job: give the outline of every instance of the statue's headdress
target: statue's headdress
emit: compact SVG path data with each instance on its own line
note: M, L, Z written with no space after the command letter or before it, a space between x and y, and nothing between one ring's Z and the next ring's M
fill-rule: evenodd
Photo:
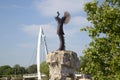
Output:
M64 17L66 17L65 22L64 20L64 24L67 24L70 20L71 16L70 18L70 13L66 11L64 13Z

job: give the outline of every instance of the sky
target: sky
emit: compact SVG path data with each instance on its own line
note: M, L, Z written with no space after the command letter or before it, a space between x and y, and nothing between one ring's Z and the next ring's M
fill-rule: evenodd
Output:
M49 52L57 50L59 46L59 39L56 33L57 25L57 23L54 18L58 14L55 12L59 11L60 13L60 17L62 17L64 12L67 11L71 14L71 19L69 23L64 25L65 39L66 50L70 50L76 52L79 58L79 56L83 55L82 52L85 48L86 48L90 41L90 39L87 32L80 32L80 29L86 26L90 25L90 21L89 23L86 19L86 13L85 13L83 8L85 3L88 2L93 1L91 0L0 0L0 66L4 65L8 65L13 66L16 64L18 64L22 66L28 66L33 63L31 62L30 62L32 57L35 59L34 55L36 55L37 42L39 30L40 27L42 27L44 32L46 36L46 40L48 49Z

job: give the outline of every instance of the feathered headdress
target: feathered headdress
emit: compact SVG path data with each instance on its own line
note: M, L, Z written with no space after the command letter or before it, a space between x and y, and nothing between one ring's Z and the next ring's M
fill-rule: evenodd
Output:
M70 20L71 17L69 12L65 11L64 13L64 17L66 17L65 22L64 20L64 24L67 24Z

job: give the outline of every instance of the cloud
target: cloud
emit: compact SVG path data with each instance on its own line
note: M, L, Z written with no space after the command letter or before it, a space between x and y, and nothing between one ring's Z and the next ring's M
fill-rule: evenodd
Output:
M78 52L83 50L84 47L85 49L85 44L83 41L85 41L85 40L82 41L84 38L83 38L81 39L82 38L80 37L84 35L84 33L81 34L83 35L81 35L80 31L80 28L85 27L85 26L90 24L86 19L85 17L79 16L75 16L73 17L72 17L70 22L68 24L64 25L65 38L66 44L68 50L72 50L71 49ZM39 27L42 27L46 36L48 48L50 51L53 51L55 48L56 50L59 44L58 39L59 39L56 33L57 26L57 22L53 22L51 23L39 25L34 24L28 25L24 25L26 24L22 25L22 30L26 33L33 36L33 37L38 36L39 31ZM25 48L29 48L30 45L34 45L33 44L27 45L29 44L24 44L24 43L20 45L21 47ZM79 41L79 40L82 40L81 41ZM81 45L83 46L80 46Z
M86 17L78 16L76 16L71 19L71 23L74 27L75 26L83 27L90 24L87 20Z
M75 33L76 35L77 31L78 33L81 27L86 27L84 26L89 25L89 23L84 16L83 18L82 15L78 16L75 16L73 15L74 13L77 14L81 11L83 11L83 7L86 2L89 2L93 0L36 0L35 5L36 8L42 15L47 16L53 16L51 17L55 16L57 11L61 11L59 12L62 13L67 10L71 13L71 21L66 25L64 26L70 26L70 30L68 27L66 31L67 32L71 35L72 34L74 35ZM52 37L56 35L56 26L58 25L54 24L45 24L41 26L45 26L44 29L46 33L47 31L48 38L49 36ZM42 25L28 25L28 27L26 26L27 29L25 31L30 33L31 34L37 34L39 29L37 28ZM37 30L34 30L35 28ZM34 29L32 29L33 27Z
M37 36L39 32L39 28L42 27L44 31L44 34L48 36L46 37L54 37L55 33L56 35L56 30L55 26L54 26L51 24L47 24L39 25L33 24L31 25L21 25L23 26L22 30L28 34L31 35L35 36L36 35Z
M30 35L36 36L35 35L37 36L39 32L39 28L42 27L46 36L49 37L53 38L54 36L55 38L56 34L57 24L56 23L58 22L53 22L51 23L39 25L34 24L30 25L25 25L25 24L21 26L23 26L22 29L23 31ZM90 24L86 19L86 17L78 16L74 16L76 17L71 18L71 20L68 24L64 25L65 34L66 32L68 36L70 35L74 35L78 33L80 30L80 28L84 27L88 25L90 25Z
M84 4L89 1L89 2L93 0L43 0L41 1L36 1L35 5L38 11L42 14L46 16L51 16L56 15L56 12L59 11L63 13L63 12L67 10L68 11L71 13L74 13L82 11L83 9Z
M34 25L36 24L28 25L23 24L22 27L23 25L22 29L23 31L31 35L36 35L39 31L39 29L40 25Z
M0 8L5 9L3 8L7 9L11 8L22 9L27 9L31 7L27 7L19 5L14 4L12 5L0 5Z
M64 26L68 27L66 31L66 33L69 33L66 35L70 36L68 35L73 35L73 36L79 33L81 28L86 27L84 26L90 25L90 22L87 21L86 17L78 16L76 16L70 19L72 20L66 25Z
M17 8L22 9L26 9L26 7L25 6L15 5L15 4L10 6L13 8Z
M30 49L31 48L35 48L33 46L35 45L28 43L22 43L17 46L21 48L26 48Z

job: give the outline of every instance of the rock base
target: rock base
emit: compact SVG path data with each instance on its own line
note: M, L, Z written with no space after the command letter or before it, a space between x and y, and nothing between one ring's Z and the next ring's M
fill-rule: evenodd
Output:
M67 77L70 77L72 79L70 80L75 80L74 72L76 68L77 69L79 66L79 60L76 53L72 51L56 51L49 53L47 56L46 62L48 63L50 72L49 74L50 76L50 80L66 80Z

